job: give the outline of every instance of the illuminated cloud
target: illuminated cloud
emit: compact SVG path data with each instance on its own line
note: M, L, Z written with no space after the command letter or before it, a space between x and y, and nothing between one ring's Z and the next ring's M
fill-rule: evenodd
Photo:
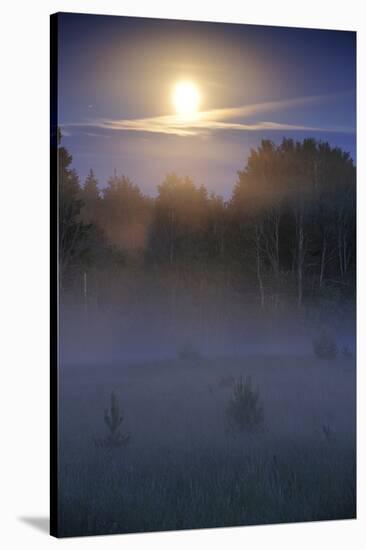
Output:
M72 127L102 129L117 131L124 131L145 132L176 135L181 136L190 136L206 134L215 131L231 130L240 131L258 131L263 130L329 132L353 133L355 128L343 127L323 127L268 121L262 121L246 123L241 120L256 115L268 112L295 107L309 105L323 101L335 96L309 96L303 97L255 104L232 108L213 109L208 111L202 111L189 119L176 115L171 115L134 119L102 119L90 120L86 122L66 124L61 127L66 128Z

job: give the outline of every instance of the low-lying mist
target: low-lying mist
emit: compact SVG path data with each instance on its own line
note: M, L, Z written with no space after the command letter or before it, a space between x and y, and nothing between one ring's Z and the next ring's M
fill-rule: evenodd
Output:
M172 310L171 296L147 296L146 289L140 288L140 301L122 301L115 296L114 305L64 301L61 311L60 368L60 524L63 535L126 532L345 518L355 516L355 364L351 309L341 317L313 322L315 312L300 316L297 311L263 311L257 307L244 307L242 300L226 300L223 308L219 293L204 304L194 301L192 289L181 297L177 292ZM321 358L314 354L312 340L325 325L336 344L337 353ZM250 406L260 410L258 425L249 430L228 413L232 399L243 417L256 418ZM238 385L249 380L252 388L242 404L238 398ZM111 399L117 401L116 431L112 431L113 415ZM250 405L253 401L252 390L259 403Z
M353 309L351 304L345 304L338 314L331 312L327 314L317 312L315 308L309 307L305 313L295 309L263 310L245 302L243 298L227 291L221 293L219 289L200 291L199 295L190 289L175 293L173 302L169 291L155 295L150 294L151 288L141 288L124 300L118 297L108 305L90 302L86 308L82 301L63 304L60 317L60 349L61 367L69 366L76 370L79 364L117 364L179 357L187 351L207 357L236 357L252 355L312 355L312 339L324 327L331 332L341 352L345 347L355 353L355 335Z

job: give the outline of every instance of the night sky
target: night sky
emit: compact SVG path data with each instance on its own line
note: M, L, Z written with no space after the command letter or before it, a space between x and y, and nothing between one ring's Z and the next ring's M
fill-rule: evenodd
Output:
M314 137L341 147L355 158L356 50L356 34L352 32L145 19L125 17L61 14L59 20L59 121L64 137L64 144L73 156L73 164L83 181L89 169L93 168L102 188L114 171L127 176L146 193L153 194L168 172L191 176L195 182L228 197L236 180L236 172L244 168L250 149L257 146L263 138L279 142L284 136L299 139ZM178 124L172 100L172 89L181 80L193 82L198 88L201 96L199 123Z

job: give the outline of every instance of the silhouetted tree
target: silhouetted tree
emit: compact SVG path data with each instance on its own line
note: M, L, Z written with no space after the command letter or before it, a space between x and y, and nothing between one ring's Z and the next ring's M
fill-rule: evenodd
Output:
M207 237L208 211L208 205L209 201L207 191L204 186L197 187L189 177L180 178L175 174L168 174L162 184L158 186L158 195L155 205L155 228L154 241L157 253L162 260L168 261L170 265L177 261L196 261L201 262L207 251L206 241Z
M100 215L101 207L101 201L100 192L98 186L98 182L96 178L92 169L91 168L85 180L84 185L81 191L81 195L83 202L83 206L81 211L82 219L87 223L98 223Z
M59 253L61 286L68 270L76 265L80 265L88 250L88 242L90 227L82 221L80 214L83 204L81 199L79 179L75 170L71 167L72 161L72 157L68 152L61 144L61 133L59 133L58 162L59 206Z
M108 180L107 186L103 191L102 211L100 221L101 226L110 242L117 247L129 254L135 255L144 252L148 242L152 212L151 206L152 200L143 195L138 187L128 178L124 176L118 177L116 174Z

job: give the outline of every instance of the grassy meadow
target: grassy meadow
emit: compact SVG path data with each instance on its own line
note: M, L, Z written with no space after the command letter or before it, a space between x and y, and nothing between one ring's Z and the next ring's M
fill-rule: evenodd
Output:
M137 363L116 364L93 367L63 368L60 390L60 532L65 536L234 526L270 523L354 518L356 513L355 394L355 363L353 358L340 356L328 361L309 356L264 356L253 356L208 358L196 356ZM228 426L227 409L237 381L250 376L263 410L263 423L255 433L232 432ZM128 444L119 446L98 445L109 433L103 416L109 407L112 390L117 397L123 414L120 432L130 436Z

